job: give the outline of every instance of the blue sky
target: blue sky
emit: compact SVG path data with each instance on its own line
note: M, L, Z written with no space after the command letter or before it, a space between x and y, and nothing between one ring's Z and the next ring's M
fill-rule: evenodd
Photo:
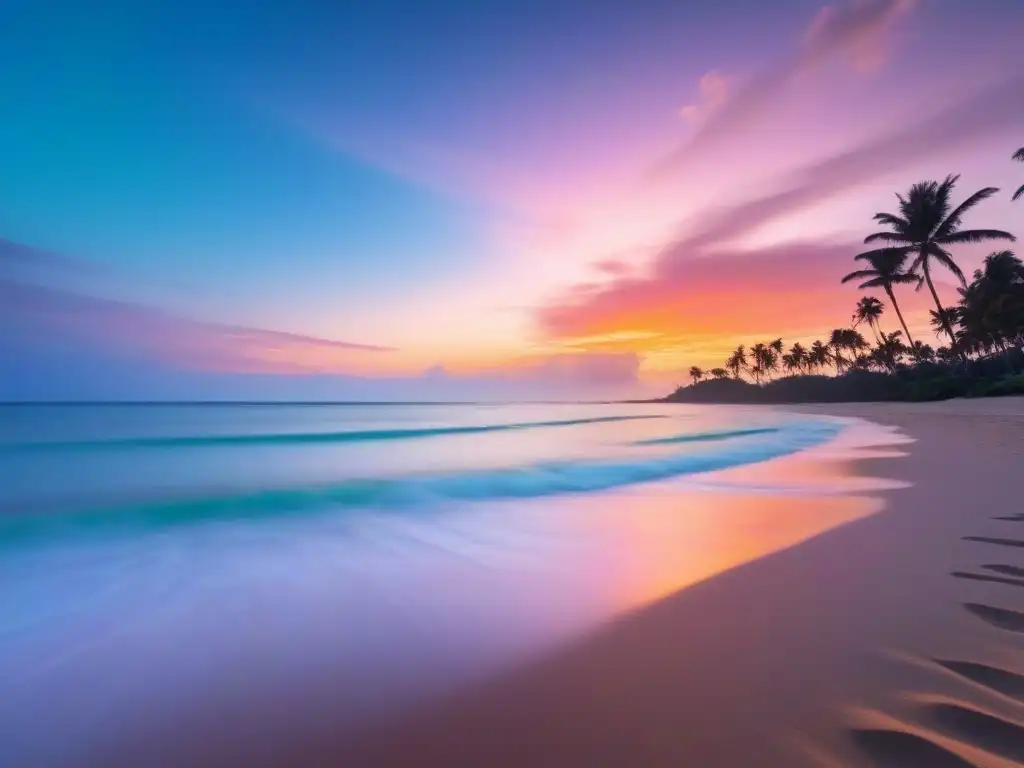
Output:
M594 282L594 265L621 257L638 271L695 210L726 207L748 193L746 177L767 188L802 163L856 144L929 99L937 81L948 82L951 97L1001 73L1017 48L1024 10L993 0L966 6L949 0L843 0L828 11L817 1L703 3L659 2L448 2L135 3L21 2L5 5L0 52L0 239L79 260L89 269L33 277L52 287L172 315L192 324L239 326L396 349L372 360L337 361L315 374L410 378L440 365L474 378L510 370L544 370L545 361L560 354L617 355L624 372L647 368L668 376L690 353L684 340L657 349L588 343L552 332L546 311L577 286ZM689 140L745 87L801 58L815 23L833 18L853 29L852 40L786 93L764 90L774 103L741 124L732 144L713 147L664 187L653 191L643 181L652 167ZM839 217L877 208L886 199L863 183L810 224L779 220L774 238L796 231L850 232L862 222ZM995 168L1010 182L1014 168L1001 160L1014 149L1009 128L1005 141L982 162L962 148L950 171ZM602 336L642 331L603 324ZM291 365L261 373L295 376ZM875 186L903 184L880 174Z

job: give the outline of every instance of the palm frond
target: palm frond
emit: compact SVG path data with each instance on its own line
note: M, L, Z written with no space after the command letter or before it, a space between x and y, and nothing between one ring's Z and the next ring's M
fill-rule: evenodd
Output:
M909 223L905 219L894 214L882 212L874 214L873 219L876 221L891 226L898 231L904 231L910 227Z
M974 193L952 211L942 222L937 231L937 236L941 237L946 234L954 232L966 212L984 200L998 193L999 189L994 187L986 187Z
M934 188L937 200L942 203L948 204L949 197L960 178L960 174L949 174L943 181Z
M845 284L853 280L862 279L869 279L877 277L878 273L874 270L858 270L848 274L841 279L841 283Z
M855 260L866 260L873 263L875 260L884 258L891 259L895 262L899 259L905 259L910 250L911 246L904 246L902 247L888 247L867 251L859 254L854 257Z
M1013 200L1016 200L1021 197L1024 193L1024 185L1016 190L1012 197Z
M890 276L889 281L892 284L903 284L920 283L922 279L919 275L912 273L904 273Z
M901 234L893 232L879 232L867 236L864 240L865 244L876 242L887 242L905 245L909 242L907 237Z
M965 230L948 235L939 239L942 244L977 243L984 242L990 240L1007 240L1012 242L1016 240L1015 236L1008 232L1000 230L988 229L978 229L974 230Z
M1024 162L1024 146L1015 152L1012 159L1017 161Z
M959 280L961 284L966 285L966 279L962 271L953 259L951 254L937 245L933 244L928 248L928 254L954 274Z

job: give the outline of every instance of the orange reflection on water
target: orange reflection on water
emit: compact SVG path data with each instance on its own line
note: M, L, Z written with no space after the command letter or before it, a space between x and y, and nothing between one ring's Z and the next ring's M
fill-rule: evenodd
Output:
M630 504L630 514L616 515L616 522L608 526L607 533L624 548L626 554L616 564L610 597L617 606L627 609L646 605L687 586L744 563L797 544L829 529L869 515L878 510L881 503L867 499L847 497L810 498L804 497L736 496L717 493L693 493L674 498L650 498Z
M729 478L734 481L747 480L759 486L768 476L781 487L803 487L803 494L769 493L724 490L700 490L682 483L677 486L609 495L571 512L572 524L581 526L596 543L589 568L611 609L616 613L649 604L685 587L742 564L799 543L828 530L877 512L883 504L879 499L835 493L846 484L855 489L857 477L852 465L803 458L770 462ZM828 485L830 493L815 496L809 489Z

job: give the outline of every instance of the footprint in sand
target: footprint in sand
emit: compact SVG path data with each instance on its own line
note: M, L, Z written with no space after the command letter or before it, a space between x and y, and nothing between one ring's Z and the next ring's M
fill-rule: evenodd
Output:
M901 768L909 766L927 766L931 768L977 768L969 762L929 740L907 732L883 729L851 729L850 735L859 748L866 754L876 768Z
M922 705L923 713L936 730L990 753L1024 765L1024 724L1004 719L957 703L943 702ZM925 737L909 732L889 729L851 729L848 734L876 768L895 768L899 766L928 766L932 768L962 768L974 764ZM933 659L936 664L958 676L1008 697L1024 701L1024 675L1011 671L973 662ZM992 626L1014 633L1024 633L1024 612L977 603L964 603L966 609ZM982 568L993 573L952 572L952 576L961 579L1024 587L1024 568L1002 564L985 564ZM963 540L1024 549L1024 540L993 537L967 536ZM1005 521L1024 522L1023 514L996 518Z
M1024 613L1018 611L975 603L965 603L964 607L969 611L988 623L1001 629L1017 633L1024 633Z
M1024 540L1005 538L966 536L962 538L966 541L978 542L1011 547L1024 548Z
M1002 584L1012 586L1024 587L1024 579L1012 578L1001 576L995 576L987 574L953 571L951 575L960 579Z
M957 675L1008 697L1024 700L1024 676L1011 671L979 663L972 662L938 659L932 659L935 663Z
M1018 611L975 603L965 603L964 607L970 612L992 625L1011 632L1024 633L1024 614ZM1016 586L1024 586L1024 579L1013 577L1024 576L1024 569L1008 565L993 564L982 566L986 569L1006 575L1000 576L962 572L952 572L953 577ZM1004 546L1024 548L1024 540L994 537L964 536L963 540ZM1024 515L1014 515L1009 517L995 519L1024 520Z
M1024 728L1019 723L1013 722L955 703L937 703L924 706L925 712L939 730L953 737L981 748L988 752L1016 761L1024 761Z
M980 566L984 569L1014 577L1024 578L1024 568L1002 564L987 564Z

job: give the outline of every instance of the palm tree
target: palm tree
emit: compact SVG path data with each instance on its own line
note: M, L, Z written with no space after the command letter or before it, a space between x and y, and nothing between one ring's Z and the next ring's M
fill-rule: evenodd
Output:
M982 269L976 270L972 282L967 287L960 289L961 300L956 315L958 326L958 340L962 345L988 351L995 347L1005 354L1010 345L1017 346L1024 332L1024 264L1008 250L991 254L986 258Z
M935 350L929 345L920 341L915 341L910 346L911 352L918 361L925 362L930 362L934 361L936 354Z
M780 359L783 349L783 340L780 337L767 344L763 362L764 369L769 375L778 370Z
M909 252L903 249L887 248L858 254L854 259L868 261L870 268L852 272L843 277L841 282L846 283L852 280L865 280L858 287L863 290L882 287L889 299L908 340L913 341L894 295L893 286L899 284L919 283L919 278L911 271L905 270L905 265L909 257Z
M955 307L943 308L938 311L934 310L929 310L931 328L935 333L937 338L944 336L952 343L955 339L955 335L952 331L952 326L958 322L958 309Z
M858 301L853 316L853 327L855 328L862 323L867 323L871 329L877 341L881 343L879 320L884 310L884 305L879 299L869 296L865 296Z
M808 350L801 344L797 342L792 345L789 351L788 355L793 364L792 369L799 371L804 369L808 362ZM789 368L788 362L786 367ZM786 361L784 356L783 360Z
M883 242L916 256L910 271L921 270L940 314L943 308L931 278L931 266L936 262L949 270L965 285L965 277L945 246L994 240L1015 240L1013 235L1005 231L992 229L962 230L960 226L965 213L979 203L998 192L998 188L986 187L973 194L953 209L950 198L959 176L950 174L942 183L931 181L913 184L906 197L898 194L899 214L877 213L874 220L890 227L891 231L878 232L866 237L864 243ZM953 336L952 328L947 324L946 331L949 336Z
M899 337L903 336L901 331L895 331L888 334L883 334L876 347L877 357L881 362L893 372L895 372L901 357L909 351L909 348L904 345Z
M1020 162L1024 162L1024 146L1015 152L1013 156L1013 159ZM1024 185L1020 186L1012 196L1013 201L1024 195Z
M710 375L715 379L720 380L728 378L729 372L726 368L717 367L710 370Z
M1000 293L1010 292L1012 288L1024 282L1024 264L1010 249L989 254L985 259L981 270L976 270L974 276L975 280L984 280L992 284L994 289Z
M765 344L757 344L754 348L755 352L754 356L761 374L771 378L771 374L778 370L780 357L783 351L784 346L782 338L778 338Z
M838 373L842 373L844 369L848 369L853 366L856 361L858 353L867 348L868 344L860 333L852 329L834 329L831 334L829 344L832 350L832 357ZM843 353L847 351L851 353L849 357L845 357Z
M865 354L862 353L854 355L850 367L851 369L862 370L870 370L872 366L876 363L876 357L871 354Z
M689 374L694 384L699 383L704 376L704 372L700 367L696 366L692 366L689 370Z
M778 339L768 343L756 343L751 349L751 358L752 362L750 370L758 384L764 376L770 378L772 373L778 369L779 361L779 355L777 350L782 350L782 340Z
M845 329L844 334L845 347L855 356L865 350L869 346L863 336L855 330L851 329Z
M808 370L814 371L828 366L833 360L831 351L827 345L819 340L813 342L807 355L807 364Z
M742 372L748 369L747 354L744 345L739 345L726 362L726 367L732 374L734 378L739 379Z
M844 329L833 329L829 337L828 345L831 350L831 358L835 365L837 372L841 373L849 364L843 355L843 351L846 347Z
M750 371L754 378L756 383L760 384L761 378L766 375L767 371L766 359L770 353L768 346L762 343L755 343L751 349L751 358Z

